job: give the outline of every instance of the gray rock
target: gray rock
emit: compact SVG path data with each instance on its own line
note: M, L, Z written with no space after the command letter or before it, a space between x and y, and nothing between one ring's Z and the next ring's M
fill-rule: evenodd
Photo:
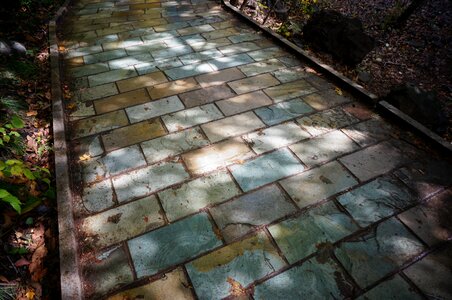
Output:
M12 51L11 50L10 46L5 42L1 40L0 41L0 54L1 56L5 56L10 55Z
M27 51L27 50L24 45L18 42L14 41L12 42L11 43L11 49L16 53L21 55L25 55Z
M358 80L364 83L365 83L369 82L372 78L370 73L362 71L358 73Z

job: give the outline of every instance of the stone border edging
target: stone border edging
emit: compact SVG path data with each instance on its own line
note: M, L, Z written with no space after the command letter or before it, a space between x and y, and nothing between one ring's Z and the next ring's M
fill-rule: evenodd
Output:
M413 129L434 143L439 148L443 151L452 153L452 145L443 139L438 135L420 123L390 104L385 101L379 101L376 95L368 91L362 86L354 82L337 71L330 66L311 56L304 50L288 40L268 28L264 27L253 19L242 12L240 10L224 0L221 1L223 5L237 14L248 22L276 40L283 45L299 55L306 61L328 77L347 89L349 91L356 96L363 99L370 104L377 105L377 108L381 110L385 114L396 119Z
M55 16L49 23L50 66L51 72L51 91L54 145L56 186L58 217L60 268L61 299L68 299L79 300L83 299L83 295L81 283L74 222L72 204L72 194L71 192L66 140L64 111L61 86L60 71L60 63L56 31L57 24L66 12L71 0L66 0L57 12Z

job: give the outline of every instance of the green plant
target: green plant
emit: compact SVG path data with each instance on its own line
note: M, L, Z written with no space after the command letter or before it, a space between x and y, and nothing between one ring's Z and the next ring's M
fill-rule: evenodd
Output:
M299 0L298 6L301 12L302 13L309 16L313 14L315 11L317 7L318 0Z
M10 120L6 123L0 126L0 146L3 146L5 150L11 151L16 154L21 154L23 151L23 144L21 136L17 130L24 127L24 123L22 119L16 115L13 115Z

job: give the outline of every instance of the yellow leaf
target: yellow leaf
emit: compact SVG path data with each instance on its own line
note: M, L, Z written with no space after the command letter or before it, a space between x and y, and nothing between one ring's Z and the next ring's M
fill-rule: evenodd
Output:
M29 111L25 114L30 117L31 116L35 116L39 113L37 111L33 110Z
M80 159L78 160L82 161L86 161L90 159L92 157L88 154L84 154L78 158Z
M70 109L71 110L76 108L76 104L75 103L71 103L67 105L67 109Z
M30 290L30 292L29 290L26 294L27 299L32 300L33 300L35 296L35 292Z
M335 91L338 95L343 96L343 92L340 88L336 87L335 90Z

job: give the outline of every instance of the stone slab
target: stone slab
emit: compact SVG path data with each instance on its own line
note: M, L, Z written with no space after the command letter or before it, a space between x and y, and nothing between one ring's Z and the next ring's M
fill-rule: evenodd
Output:
M352 125L341 130L346 134L358 144L362 147L365 147L378 142L382 141L391 137L391 135L396 134L396 130L386 123L381 120L373 119L367 121Z
M231 56L216 58L208 61L208 62L214 70L221 70L238 66L246 64L253 62L252 58L250 57L246 54L239 54Z
M78 67L69 69L69 74L73 77L81 77L99 73L105 72L110 70L108 66L108 64L102 63L94 63L96 64L91 64L85 65Z
M278 85L279 81L269 74L264 74L239 80L228 83L229 86L238 94L248 93L254 91L258 90L272 86Z
M205 105L188 109L161 117L166 126L169 132L173 132L178 131L201 124L222 118L223 116L222 114L214 104L207 104Z
M285 65L277 59L273 58L266 61L259 62L253 63L238 67L242 73L243 72L246 76L253 76L258 75L264 73L272 72L276 70L281 69L285 67ZM240 45L242 44L238 44L236 45Z
M380 284L374 288L357 298L358 300L379 299L397 300L398 299L414 299L419 300L424 299L399 275L395 275L394 277Z
M280 102L298 97L318 91L306 81L302 79L301 80L293 81L288 83L284 83L277 86L268 88L263 91L276 102Z
M220 101L216 103L225 116L229 116L256 108L271 104L273 103L271 99L261 91L244 94L234 97Z
M205 63L202 63L186 65L179 67L167 70L164 71L167 76L172 80L176 80L189 77L212 72L214 71L210 64L203 62Z
M183 102L188 109L192 107L207 104L219 100L232 97L236 95L227 85L220 85L216 86L213 86L177 95Z
M166 83L158 84L148 88L149 94L153 100L159 99L161 98L170 96L200 88L196 81L192 78L184 79L173 81Z
M158 84L168 81L165 76L162 72L156 72L145 75L138 76L134 78L123 80L117 82L117 85L121 93L141 88L146 87L151 87Z
M179 58L184 65L188 65L198 63L202 61L208 60L224 56L221 52L216 49L211 49L203 51L194 53L181 56Z
M131 169L146 165L146 162L142 153L138 146L134 145L129 147L123 148L113 151L102 157L102 160L105 165L108 175L114 175L124 172Z
M359 120L347 113L340 108L334 108L336 109L327 110L308 116L297 119L297 122L311 134L311 135L316 136L327 132L336 129L347 126L356 122Z
M336 91L332 90L328 90L326 91L322 91L305 96L303 98L304 101L317 110L324 110L338 105L353 101L350 98L339 95Z
M129 119L131 123L136 123L145 120L150 119L181 110L185 108L183 104L177 96L169 96L171 97L164 98L154 101L126 108L126 112Z
M312 74L306 71L306 67L296 65L298 66L287 68L282 68L279 70L273 72L273 74L280 82L285 83L301 79L304 79L310 76L312 76ZM285 66L281 60L281 58L277 59Z
M94 106L97 113L100 114L121 109L127 107L144 103L150 101L150 99L145 89L140 89L134 91L123 93L94 101Z
M256 61L260 61L277 57L286 55L288 53L279 47L271 47L265 49L248 52L248 55L254 59Z
M148 53L144 53L142 54L138 54L131 56L124 57L113 60L108 61L108 66L109 64L110 69L114 70L117 69L121 69L132 66L137 65L144 62L152 61L154 60L150 54Z
M115 84L113 83L107 83L109 84L100 85L95 87L87 88L83 88L75 92L74 93L74 98L79 101L84 102L97 99L106 97L118 94L118 90Z
M241 43L235 44L219 47L218 50L224 55L233 55L241 53L256 50L260 48L257 45L252 42L243 42Z
M84 208L89 212L93 213L94 212L98 212L110 207L115 204L114 200L113 191L112 185L110 180L106 180L88 186L83 189L82 199Z
M88 80L91 87L113 82L127 78L134 77L138 75L133 67L124 67L124 68L116 70L112 70L107 72L102 73L88 76Z
M310 113L314 111L310 106L305 103L300 99L296 98L296 99L278 103L270 106L259 108L254 111L261 119L265 124L269 125L273 125Z
M203 88L205 88L216 85L222 85L226 83L227 82L243 78L246 76L236 68L231 68L224 70L215 72L203 75L197 76L196 79Z
M120 110L109 113L80 120L73 123L72 126L72 138L78 138L87 136L110 130L116 128L127 125L128 121L124 111Z

